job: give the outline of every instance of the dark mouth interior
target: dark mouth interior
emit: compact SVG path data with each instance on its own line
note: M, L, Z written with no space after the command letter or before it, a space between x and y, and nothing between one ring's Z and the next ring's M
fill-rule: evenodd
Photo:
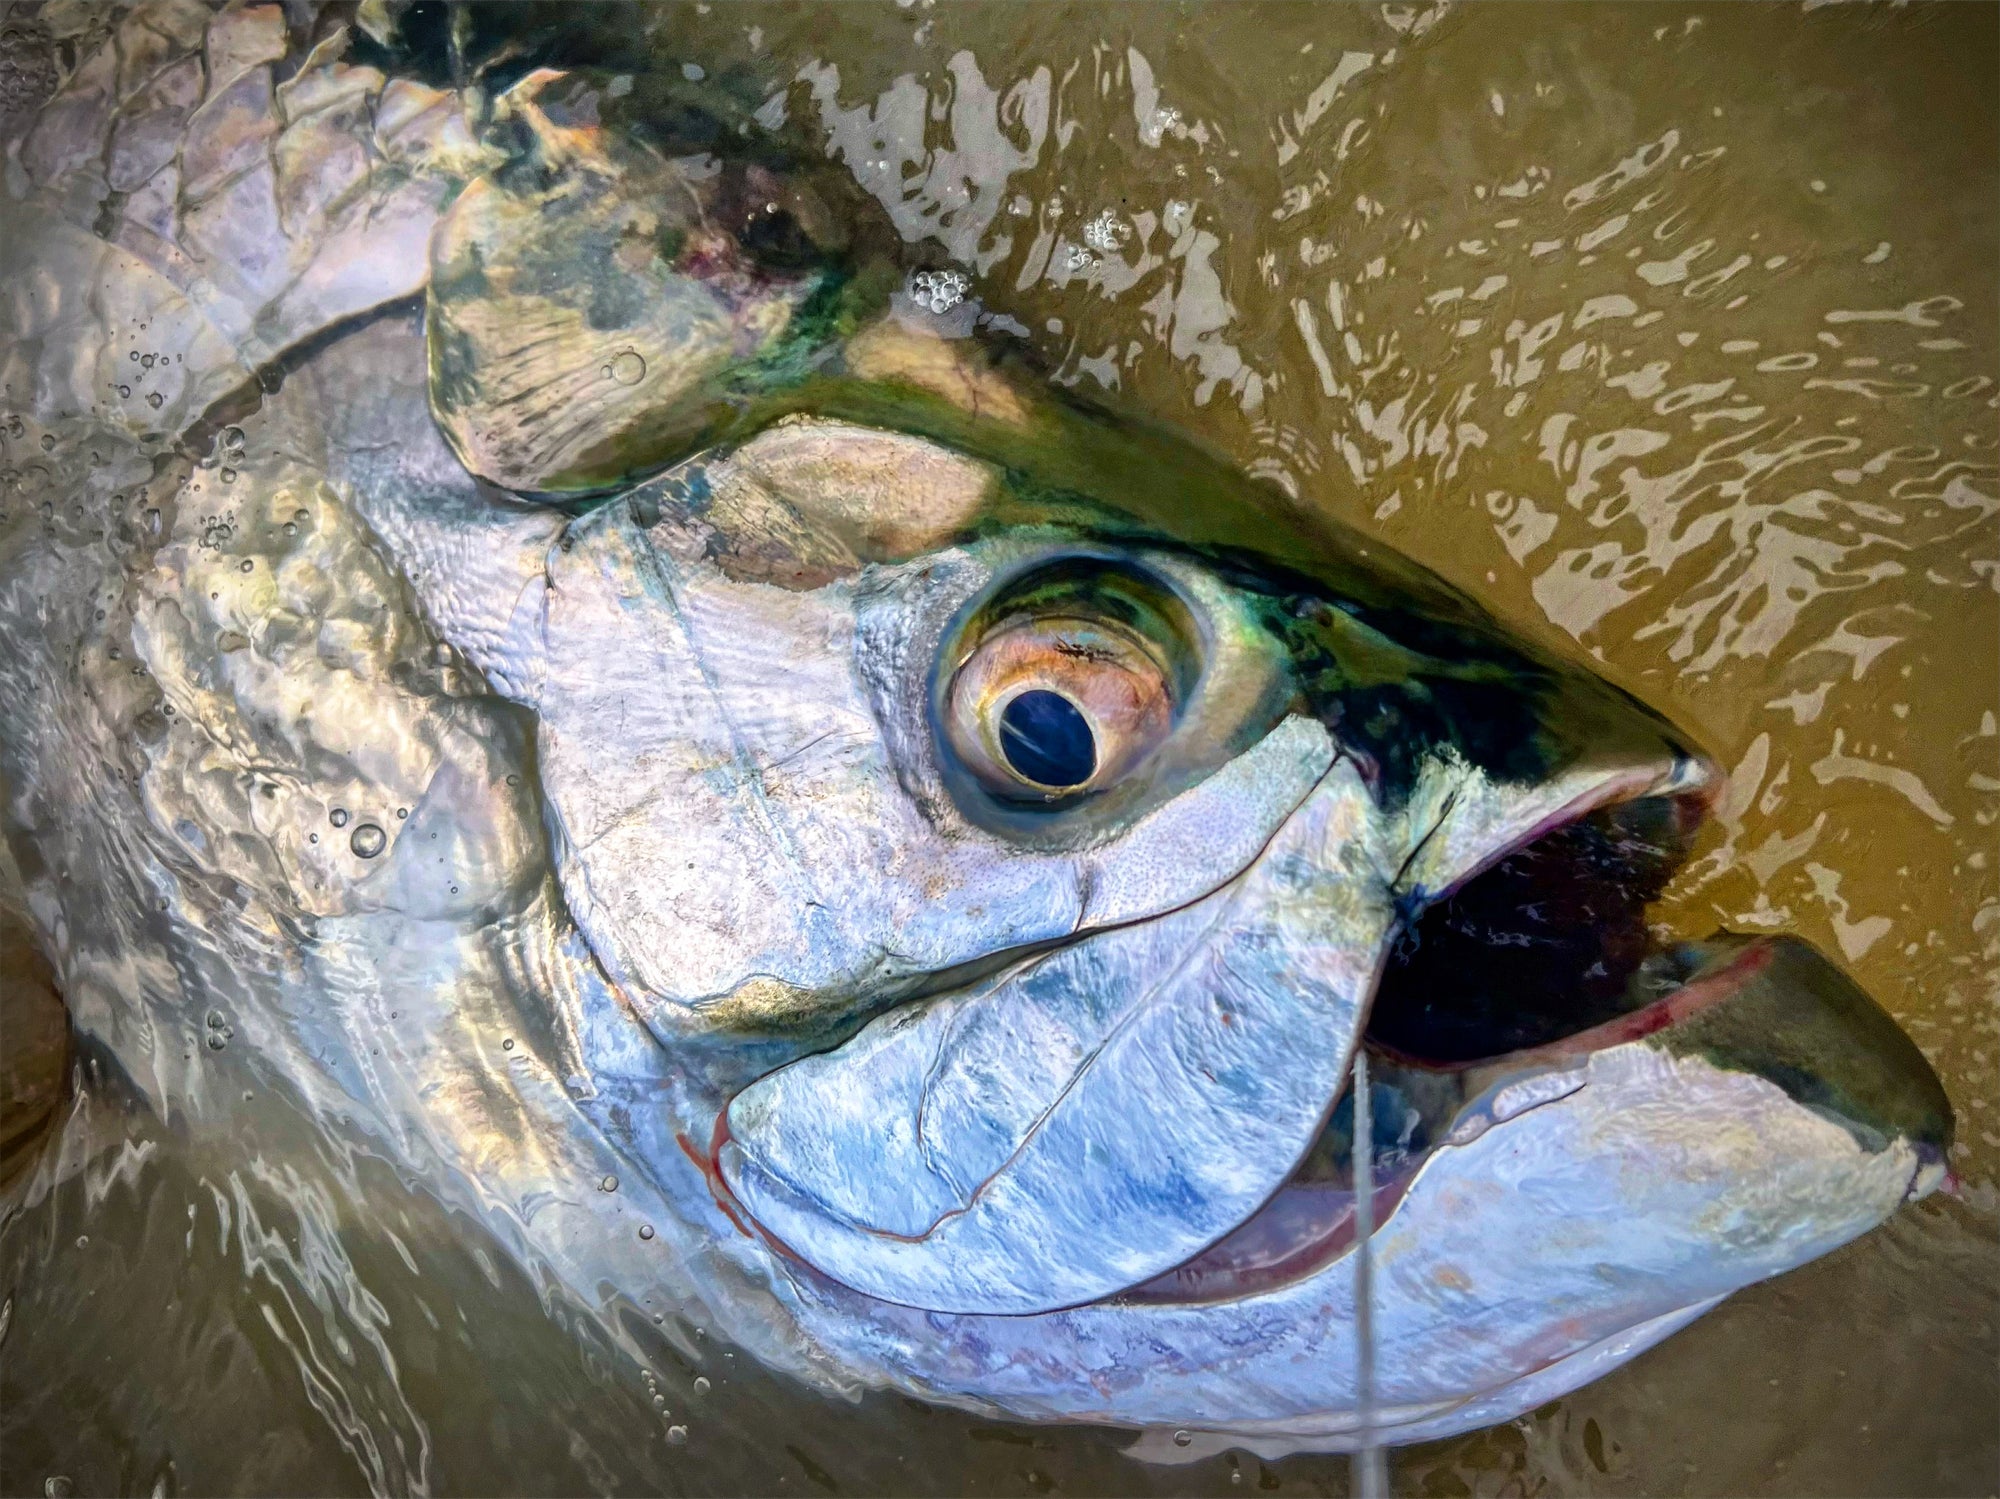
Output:
M1376 996L1366 1034L1369 1044L1411 1061L1453 1066L1551 1043L1619 1016L1634 1004L1631 980L1654 945L1645 915L1685 856L1701 810L1695 798L1648 797L1598 809L1516 851L1419 915L1400 933Z

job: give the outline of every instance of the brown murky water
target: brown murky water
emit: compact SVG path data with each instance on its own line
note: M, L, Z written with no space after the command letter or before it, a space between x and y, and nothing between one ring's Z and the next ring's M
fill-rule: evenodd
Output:
M1732 794L1664 914L1681 931L1789 929L1837 954L1927 1050L1958 1107L1960 1200L1932 1199L1828 1260L1746 1293L1613 1377L1507 1427L1391 1455L1396 1491L1424 1494L1994 1493L1999 1486L2000 850L2000 419L2000 9L1798 6L852 5L713 4L629 12L663 66L752 75L886 206L907 238L937 242L1073 383L1171 419L1298 497L1369 529L1464 585L1521 628L1576 648L1698 734L1733 772ZM1346 1459L1221 1457L1178 1468L1137 1464L1116 1435L996 1426L886 1398L832 1406L717 1350L697 1368L666 1347L643 1378L584 1330L545 1315L540 1287L394 1175L275 1106L223 1155L89 1087L59 1146L81 1165L0 1237L0 1486L10 1492L1347 1492Z

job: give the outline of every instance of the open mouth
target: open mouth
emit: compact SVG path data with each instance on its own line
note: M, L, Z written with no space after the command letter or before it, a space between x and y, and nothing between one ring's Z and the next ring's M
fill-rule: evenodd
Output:
M1685 857L1706 806L1699 795L1643 797L1596 808L1536 837L1415 916L1399 930L1374 998L1361 1045L1369 1054L1373 1220L1379 1224L1392 1214L1431 1153L1570 1090L1550 1066L1654 1032L1727 997L1760 965L1756 947L1659 944L1645 916ZM1116 1298L1136 1304L1219 1302L1262 1293L1318 1272L1347 1251L1355 1239L1358 1198L1354 1170L1354 1090L1351 1074L1323 1131L1293 1174L1260 1210L1204 1253Z
M1655 946L1645 916L1685 857L1705 807L1697 795L1643 797L1597 808L1533 839L1422 912L1400 930L1372 1005L1366 1035L1369 1043L1409 1062L1460 1066L1560 1040L1651 1002L1633 983Z
M970 991L885 1016L853 1043L785 1069L733 1101L715 1147L716 1181L771 1242L867 1294L941 1310L1029 1311L1103 1300L1205 1303L1256 1294L1319 1271L1352 1244L1355 1210L1352 1077L1341 1080L1344 1046L1329 1054L1323 1093L1298 1091L1304 1153L1245 1193L1258 1159L1240 1136L1254 1114L1218 1112L1195 1133L1196 1170L1211 1169L1234 1208L1190 1196L1180 1176L1114 1154L1148 1148L1130 1129L1133 1108L1153 1110L1163 1133L1179 1126L1170 1092L1191 1074L1225 1090L1263 1086L1250 1060L1282 1079L1314 1009L1290 1000L1285 978L1262 986L1280 1008L1249 1022L1275 1028L1262 1053L1215 1051L1243 1028L1227 1010L1247 1001L1235 966L1258 948L1216 949L1212 930L1232 909L1223 895L1170 919L1191 923L1180 958L1164 966L1148 947L1165 928L1154 921L1026 963L986 992ZM1362 964L1348 1015L1370 1057L1374 1218L1387 1219L1431 1153L1575 1087L1549 1091L1576 1056L1655 1031L1732 992L1756 964L1742 945L1659 947L1646 915L1687 853L1707 797L1677 787L1573 809L1423 908L1392 916L1381 945L1330 929L1311 950ZM1092 1041L1046 1031L1052 1012L1130 990L1099 951L1106 941L1129 941L1143 955L1138 984L1149 992L1188 974L1195 1028L1107 1061L1133 1034L1121 1020ZM1120 1089L1065 1167L1014 1210L1012 1240L979 1241L978 1258L946 1261L938 1242L1019 1195L1020 1166L1093 1074ZM1016 1291L1012 1255L1036 1253L1036 1240L1016 1223L1113 1254L1089 1288L1048 1269L1041 1309ZM1063 1083L1031 1115L1011 1093L1018 1060L1028 1053L1067 1057L1045 1072ZM1116 1232L1106 1236L1104 1215L1124 1194ZM1286 861L1265 858L1262 878L1280 878ZM1177 1203L1208 1214L1205 1234Z

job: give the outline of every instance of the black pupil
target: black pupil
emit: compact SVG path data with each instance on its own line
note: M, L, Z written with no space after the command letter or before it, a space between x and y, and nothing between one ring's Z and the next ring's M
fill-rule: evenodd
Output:
M1000 746L1010 766L1025 779L1047 787L1064 788L1078 786L1088 781L1096 769L1096 749L1091 729L1080 711L1067 698L1047 690L1029 690L1012 699L1000 715Z

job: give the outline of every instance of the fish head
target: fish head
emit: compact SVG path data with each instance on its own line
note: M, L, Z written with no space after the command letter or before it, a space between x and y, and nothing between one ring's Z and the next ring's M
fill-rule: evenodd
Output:
M1850 1239L1941 1179L1950 1110L1916 1048L1828 962L1793 942L1661 944L1646 919L1722 785L1714 763L1672 724L1600 676L1523 639L1422 568L1260 486L1177 436L1070 401L972 330L830 254L774 274L780 301L808 282L843 310L806 321L781 361L717 323L700 364L732 398L686 421L685 388L593 386L632 430L671 429L690 450L662 472L561 511L508 501L442 522L408 499L372 507L439 628L535 720L535 772L563 901L611 1003L666 1061L663 1076L620 1090L627 1040L580 1044L622 1147L704 1214L739 1270L785 1289L785 1312L818 1353L923 1394L1022 1414L1174 1425L1338 1444L1357 1420L1352 1259L1358 1205L1380 1219L1375 1313L1385 1425L1411 1438L1507 1415L1612 1364L1732 1290ZM431 288L429 401L460 462L518 496L568 484L479 469L484 432L518 425L506 349L439 373L437 277ZM564 263L573 298L616 273L532 214L492 220ZM1355 1056L1372 1059L1370 1181L1354 1176Z
M536 715L536 770L565 904L609 990L671 1064L672 1083L623 1099L656 1115L626 1146L711 1209L729 1255L789 1287L789 1311L817 1344L921 1393L1031 1415L1168 1424L1339 1446L1355 1430L1353 1057L1370 1055L1379 1376L1411 1439L1502 1417L1617 1361L1722 1295L1851 1239L1939 1181L1951 1114L1922 1055L1832 964L1790 941L1662 945L1646 920L1721 784L1712 762L1662 718L1597 676L1511 636L1470 603L1331 526L1284 556L1171 529L1173 471L1145 468L1163 501L1141 515L923 436L798 414L532 534L500 614L456 637ZM1284 524L1279 503L1244 486L1241 539Z

